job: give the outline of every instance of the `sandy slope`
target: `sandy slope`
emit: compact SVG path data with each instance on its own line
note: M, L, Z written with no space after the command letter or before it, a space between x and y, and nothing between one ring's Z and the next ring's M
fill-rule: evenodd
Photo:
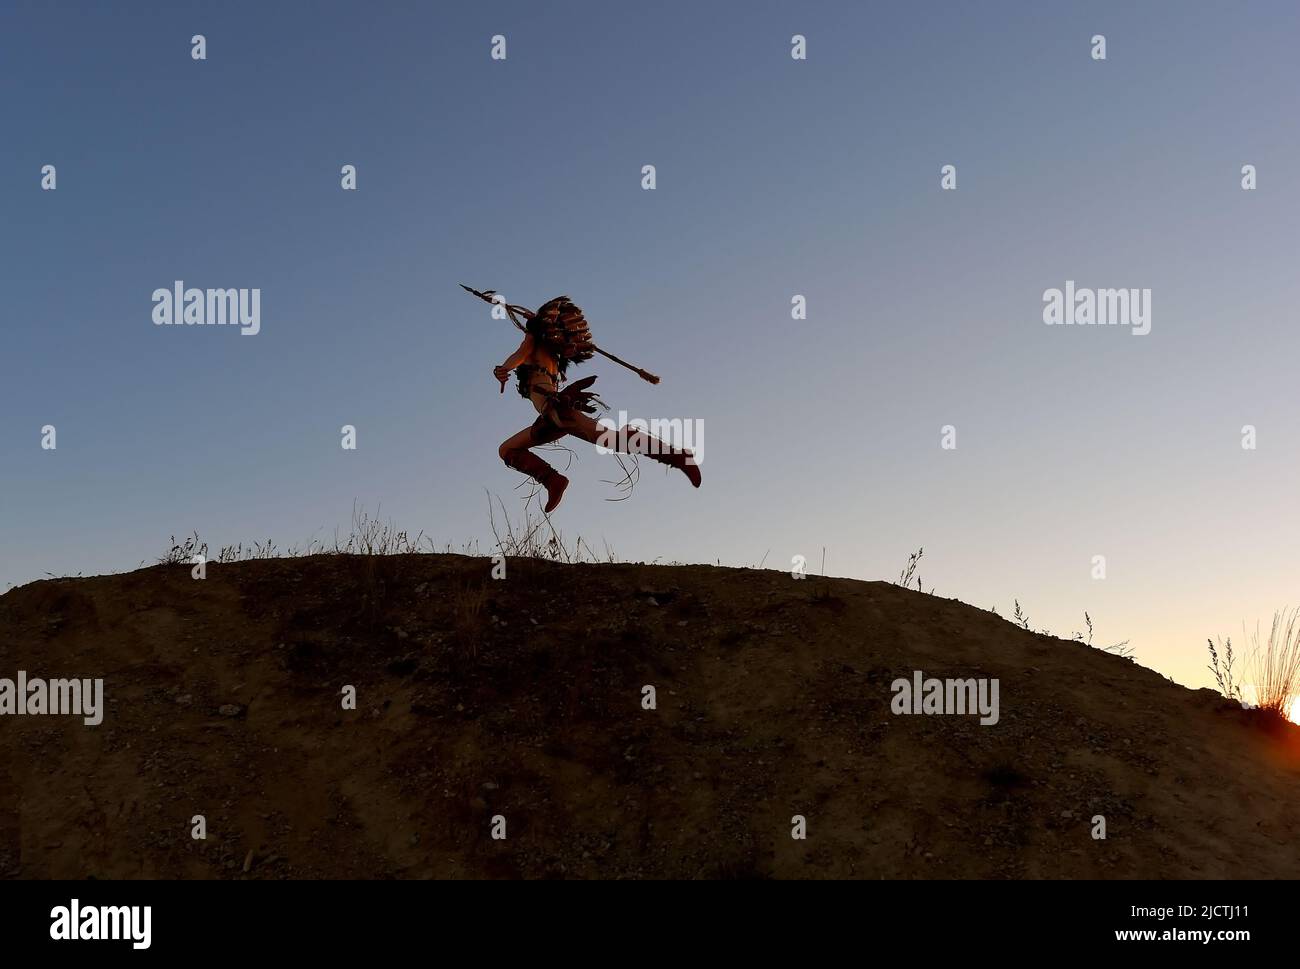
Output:
M1300 877L1300 730L1267 731L1207 691L1191 692L1136 664L1081 645L1035 635L974 607L882 584L706 567L565 566L511 561L507 581L490 581L485 560L435 555L378 559L329 557L211 566L206 581L191 580L188 567L156 567L118 576L38 582L0 596L0 675L106 677L106 721L93 729L70 717L0 717L0 874L9 877L862 877L867 878ZM929 675L999 677L1001 722L984 728L972 717L891 715L889 683L918 669ZM190 818L206 815L207 842L190 839ZM359 709L340 709L344 684L359 688ZM1106 816L1108 840L1092 840L1088 818ZM656 686L658 710L641 709L642 685ZM791 816L807 817L808 839L791 839ZM506 841L490 838L492 816L506 817Z

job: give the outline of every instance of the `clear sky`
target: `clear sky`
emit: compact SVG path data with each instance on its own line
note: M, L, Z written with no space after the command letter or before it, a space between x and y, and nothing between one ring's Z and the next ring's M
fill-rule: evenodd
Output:
M586 310L601 345L664 376L657 388L605 361L585 366L608 402L634 416L701 419L706 432L702 490L649 465L632 500L611 503L612 460L584 448L556 524L624 557L786 567L796 553L835 575L890 579L919 545L926 587L1008 615L1017 597L1035 625L1068 637L1091 612L1099 640L1131 639L1141 661L1193 686L1206 683L1204 641L1300 601L1296 352L1300 215L1300 8L1292 2L994 3L8 3L0 7L0 273L5 295L0 363L0 590L45 575L122 571L163 553L169 535L197 530L211 544L271 538L285 547L347 526L354 500L440 542L489 541L485 490L519 500L496 446L535 415L512 390L500 396L490 370L514 348L516 333L456 287L462 281L532 306L566 292ZM180 279L188 286L261 288L261 332L152 325L151 293ZM1043 291L1066 284L1152 290L1152 331L1043 325ZM1242 165L1257 166L1258 190L1241 190ZM340 189L344 164L357 166L358 191ZM341 425L357 426L357 450L340 448ZM940 190L944 164L957 166L957 191ZM807 36L807 60L791 59L791 35ZM57 166L57 189L41 191L41 166ZM791 319L792 296L807 297L807 320ZM45 424L57 427L57 451L40 448ZM207 38L207 60L191 59L193 34ZM1107 59L1091 58L1092 35L1106 35ZM507 38L506 60L490 58L493 34ZM1257 427L1257 449L1241 447L1244 424ZM943 425L956 427L956 449L940 448ZM656 166L656 190L641 189L646 164ZM1092 578L1093 556L1106 556L1106 579Z

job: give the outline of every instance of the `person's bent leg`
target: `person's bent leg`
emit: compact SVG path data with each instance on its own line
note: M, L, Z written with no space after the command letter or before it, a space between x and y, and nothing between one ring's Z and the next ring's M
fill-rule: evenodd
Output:
M528 449L532 446L553 442L566 433L558 428L538 431L535 425L514 435L501 444L498 454L506 465L527 475L536 481L546 490L547 498L543 511L548 514L557 507L569 482L566 477Z

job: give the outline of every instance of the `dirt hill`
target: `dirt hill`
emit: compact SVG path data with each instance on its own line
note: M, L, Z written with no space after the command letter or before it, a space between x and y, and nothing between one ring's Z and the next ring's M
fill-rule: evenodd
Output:
M3 716L0 730L0 876L29 878L826 877L892 878L1300 877L1300 729L1267 728L1209 691L1189 691L1124 658L1023 630L987 611L886 584L708 567L561 565L511 559L505 581L489 579L489 561L447 554L386 557L319 556L211 566L201 582L184 566L161 566L109 577L40 581L0 596L0 677L104 677L106 714L98 727L69 716ZM975 716L894 716L889 684L918 670L935 677L998 677L1000 722L982 727ZM792 839L792 815L806 817L807 840ZM1091 837L1093 815L1105 815L1107 840ZM205 816L207 840L191 838L193 816ZM342 709L344 686L357 687L357 709ZM643 709L643 686L655 686L658 709ZM496 815L506 819L506 840L491 837Z

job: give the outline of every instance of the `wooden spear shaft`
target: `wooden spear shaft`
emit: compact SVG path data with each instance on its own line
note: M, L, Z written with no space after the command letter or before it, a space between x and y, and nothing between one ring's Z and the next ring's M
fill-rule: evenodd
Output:
M635 366L604 350L593 344L593 348L596 352L634 372L643 379L653 384L661 383L659 377L641 368Z

